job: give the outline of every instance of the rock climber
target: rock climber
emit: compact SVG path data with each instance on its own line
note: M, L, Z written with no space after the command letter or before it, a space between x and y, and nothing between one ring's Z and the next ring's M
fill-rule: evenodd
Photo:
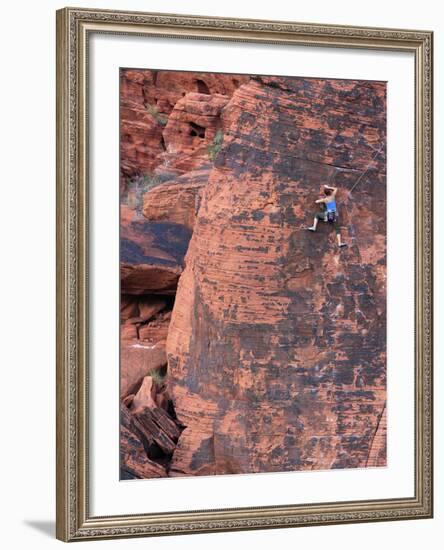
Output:
M313 226L306 228L310 231L316 231L319 220L333 224L335 228L338 246L341 248L347 246L347 244L342 242L339 224L338 223L338 215L336 201L337 188L332 186L324 185L323 187L325 196L315 201L316 204L322 205L323 211L316 214L314 218Z

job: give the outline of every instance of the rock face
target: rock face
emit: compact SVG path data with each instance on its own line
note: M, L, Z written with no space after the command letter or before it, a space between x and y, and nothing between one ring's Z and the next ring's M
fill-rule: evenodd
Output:
M198 165L208 165L211 148L215 142L220 128L222 111L229 101L230 97L219 94L211 95L200 93L188 93L178 101L170 115L163 134L166 147L164 158L165 164L173 167L182 172L188 172L192 170Z
M121 479L154 477L384 466L386 462L386 244L385 205L386 84L379 82L327 80L121 69ZM312 222L323 183L338 186L339 225L348 248L338 250L332 225L320 223L317 234L305 230ZM347 193L368 168L351 195Z
M215 120L215 105L222 105L220 96L227 98L244 82L249 80L249 76L146 70L145 71L122 69L120 75L121 138L120 143L122 177L129 177L167 167L168 161L164 161L162 156L167 150L170 135L172 148L182 136L174 130L181 119L184 123L181 128L184 130L183 141L193 142L192 137L200 137L190 135L192 128L189 122L202 126L203 118L208 119L210 126ZM175 153L185 153L181 148L173 151L173 161ZM177 112L170 121L169 116L176 107ZM196 116L200 117L200 123L195 121ZM194 151L188 146L188 154ZM195 162L191 168L197 167ZM193 115L193 109L198 111ZM188 94L187 98L182 100Z
M200 194L207 181L223 136L220 131L222 111L236 89L250 77L239 76L149 71L121 70L121 112L121 163L120 270L121 292L120 370L121 420L121 478L126 479L165 476L183 426L177 421L166 383L166 341L178 280L183 270L186 253L200 202Z
M154 345L147 342L139 342L137 332L134 332L132 338L127 338L122 342L121 351L121 357L120 390L122 398L137 390L143 379L149 372L159 370L166 365L165 340L158 340Z
M121 479L139 479L163 477L167 476L165 468L148 458L144 448L141 442L134 434L134 433L121 425L120 453L121 469Z
M386 339L385 110L385 83L376 82L257 77L239 87L222 111L221 122L224 138L205 187L177 292L168 335L168 387L179 423L185 426L173 454L168 475L198 475L360 467L385 464ZM338 250L332 226L320 223L318 233L307 232L304 227L311 225L322 183L339 186L338 207L346 249ZM347 191L370 164L370 170L350 197Z
M151 293L174 294L178 279L182 271L183 259L186 252L191 234L190 230L183 225L166 222L151 223L137 220L121 226L120 251L120 271L121 291L126 294L147 294Z
M149 432L137 419L133 417L125 405L121 405L120 453L121 471L121 479L131 479L159 477L166 477L166 470L162 465L148 457L147 449L149 449L150 442L154 447L155 444Z
M147 220L160 222L167 221L179 224L191 230L193 229L196 216L200 203L200 198L201 192L208 180L210 172L209 168L205 168L200 170L191 171L175 179L173 183L167 182L152 189L144 195L143 215Z

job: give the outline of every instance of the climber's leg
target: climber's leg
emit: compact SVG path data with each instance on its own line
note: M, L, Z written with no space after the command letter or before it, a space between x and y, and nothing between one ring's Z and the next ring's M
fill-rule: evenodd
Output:
M313 223L313 226L306 228L310 231L316 231L317 226L318 222L318 220L315 216Z
M335 222L335 228L337 240L338 245L340 248L348 246L347 245L347 244L342 242L341 234L340 232L340 228L337 222Z
M318 222L320 219L324 220L324 214L322 213L317 213L314 218L313 225L313 226L306 228L311 231L316 231L317 226Z
M341 234L339 233L338 232L337 237L338 245L340 248L348 246L347 245L347 244L342 242L341 238Z

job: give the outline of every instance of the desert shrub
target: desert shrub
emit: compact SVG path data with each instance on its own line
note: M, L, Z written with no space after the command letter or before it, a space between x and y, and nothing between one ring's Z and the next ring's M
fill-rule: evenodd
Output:
M121 201L132 209L138 211L136 212L141 213L143 205L143 198L144 194L153 188L163 183L164 179L154 174L147 173L135 176L127 180L127 184L124 196L122 197Z
M147 103L145 107L148 113L149 114L156 120L158 124L159 124L163 126L167 125L168 119L160 114L156 105Z
M207 151L208 149L208 155L211 161L214 161L221 148L224 136L222 130L218 129L213 139L212 143L208 146Z
M152 369L150 370L149 370L148 374L152 379L154 383L158 386L162 386L164 384L166 376L159 371L159 370Z

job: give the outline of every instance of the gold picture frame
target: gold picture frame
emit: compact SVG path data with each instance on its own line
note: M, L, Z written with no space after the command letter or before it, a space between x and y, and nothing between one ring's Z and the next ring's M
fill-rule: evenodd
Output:
M57 11L57 412L57 538L66 541L107 538L227 531L377 521L432 518L433 500L432 479L432 54L433 32L425 31L311 24L301 23L70 8ZM197 39L290 44L412 52L415 59L415 311L415 496L411 498L278 506L100 517L90 516L88 501L88 320L87 316L88 292L87 261L88 248L87 153L88 134L87 117L87 88L88 36L93 32L193 38Z

